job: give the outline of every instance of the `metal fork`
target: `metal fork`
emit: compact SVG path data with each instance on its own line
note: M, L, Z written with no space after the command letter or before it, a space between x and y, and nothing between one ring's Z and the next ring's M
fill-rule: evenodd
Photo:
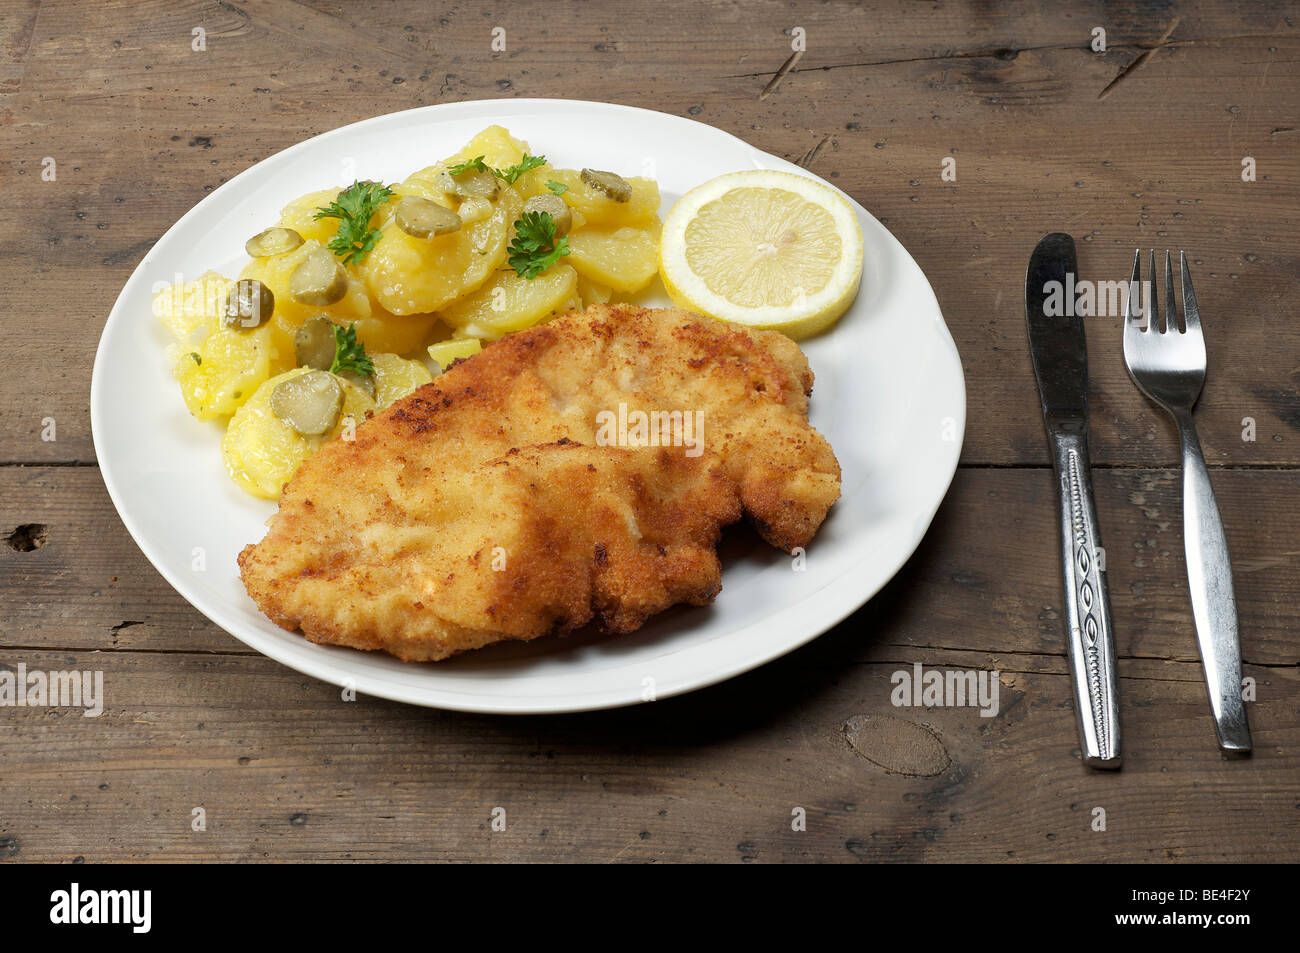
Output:
M1140 249L1135 255L1122 341L1127 370L1140 390L1172 415L1180 433L1183 468L1183 527L1188 578L1198 644L1205 671L1220 747L1225 751L1250 752L1252 744L1243 698L1236 604L1225 534L1191 413L1205 382L1207 358L1197 305L1185 254L1180 252L1183 316L1181 330L1174 295L1170 252L1165 252L1165 302L1163 327L1158 324L1158 299L1155 287L1155 253L1151 249L1149 261L1150 296L1145 313L1136 300L1140 277Z

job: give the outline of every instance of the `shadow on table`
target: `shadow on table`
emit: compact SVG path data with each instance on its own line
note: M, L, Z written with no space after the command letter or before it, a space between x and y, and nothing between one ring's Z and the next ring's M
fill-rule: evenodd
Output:
M935 526L899 573L869 602L844 621L805 646L755 670L710 687L649 704L577 714L529 716L493 716L443 711L435 713L386 702L412 718L434 717L472 732L479 725L494 735L520 733L536 738L540 744L557 743L638 748L644 755L655 748L696 747L718 743L789 718L792 713L815 704L817 699L854 674L857 667L887 641L882 636L894 625L915 588L920 566L928 559L942 519L942 510ZM574 639L608 638L594 634L577 633Z

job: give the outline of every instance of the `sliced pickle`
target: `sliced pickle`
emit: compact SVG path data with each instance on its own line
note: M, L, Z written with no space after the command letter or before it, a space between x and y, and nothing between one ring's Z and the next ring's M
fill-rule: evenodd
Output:
M331 429L337 421L343 404L343 387L336 378L326 371L313 370L284 381L277 385L271 395L271 408L273 413L304 436L320 435Z
M572 215L566 203L558 196L548 192L530 197L524 204L522 209L523 213L536 212L543 212L548 213L555 224L555 234L557 239L567 234L572 226Z
M445 193L457 195L462 198L477 198L494 199L499 192L500 182L492 172L468 169L454 176L448 171L439 172L435 180L436 186Z
M629 202L633 194L630 184L620 176L612 172L589 169L583 168L580 174L581 179L584 183L602 193L614 201L624 203Z
M339 377L366 392L374 400L376 393L376 384L374 376L362 374L351 368L344 368L337 373Z
M300 233L291 228L276 226L264 230L248 240L245 246L246 252L252 257L270 257L284 254L295 249L303 244L304 240Z
M320 247L312 250L294 270L289 279L290 294L297 302L312 306L326 306L339 302L347 293L347 276L345 270L328 250Z
M395 220L398 227L407 234L419 238L428 238L456 231L461 228L461 218L457 213L431 200L414 196L404 196L398 201L395 211Z
M226 305L221 316L221 324L227 328L238 329L249 329L259 327L272 316L274 309L274 295L270 288L257 279L240 279L231 289L228 295Z
M327 318L320 316L307 319L294 335L295 355L297 365L327 372L332 367L336 351L335 324Z

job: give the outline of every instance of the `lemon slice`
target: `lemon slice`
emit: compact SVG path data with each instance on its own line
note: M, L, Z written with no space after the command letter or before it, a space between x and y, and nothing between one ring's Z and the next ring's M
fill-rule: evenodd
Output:
M660 274L670 295L678 305L712 317L754 327L781 331L794 339L803 338L829 327L845 312L858 293L863 263L863 240L856 213L848 200L826 185L798 174L767 170L750 170L723 175L694 188L674 204L663 226L660 247Z

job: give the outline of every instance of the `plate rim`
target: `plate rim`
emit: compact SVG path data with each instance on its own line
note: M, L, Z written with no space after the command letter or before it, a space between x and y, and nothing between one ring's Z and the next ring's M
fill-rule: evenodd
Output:
M862 204L830 182L778 156L767 153L726 130L693 119L643 107L592 100L520 97L467 100L426 105L372 116L325 131L263 157L215 189L178 218L148 250L122 285L101 331L91 374L90 407L92 438L99 473L120 520L150 565L190 606L242 644L288 668L336 686L354 688L357 693L420 707L473 713L523 715L568 714L633 706L708 688L758 668L811 643L875 597L894 578L921 545L957 474L965 435L968 406L965 376L960 354L928 277L898 238ZM358 672L354 678L338 675L331 656L302 657L276 643L255 645L239 633L240 622L220 604L200 606L183 589L136 520L122 504L123 495L102 445L103 366L110 327L125 319L118 317L124 292L149 265L156 248L165 247L168 235L229 193L267 161L311 148L319 140L365 126L417 114L491 111L567 107L640 113L707 130L708 134L724 136L766 164L754 167L780 167L814 179L835 190L875 222L915 267L932 304L942 343L952 358L960 400L960 423L943 488L922 518L914 520L915 528L899 557L888 562L877 585L860 589L840 586L834 599L821 598L800 636L773 652L768 648L740 654L701 677L657 688L651 700L634 691L603 690L589 698L569 692L564 703L544 703L539 697L519 706L513 696L477 696L441 688L431 690L438 698L414 698L401 687L380 681L369 685L373 675ZM741 634L761 621L729 634Z

